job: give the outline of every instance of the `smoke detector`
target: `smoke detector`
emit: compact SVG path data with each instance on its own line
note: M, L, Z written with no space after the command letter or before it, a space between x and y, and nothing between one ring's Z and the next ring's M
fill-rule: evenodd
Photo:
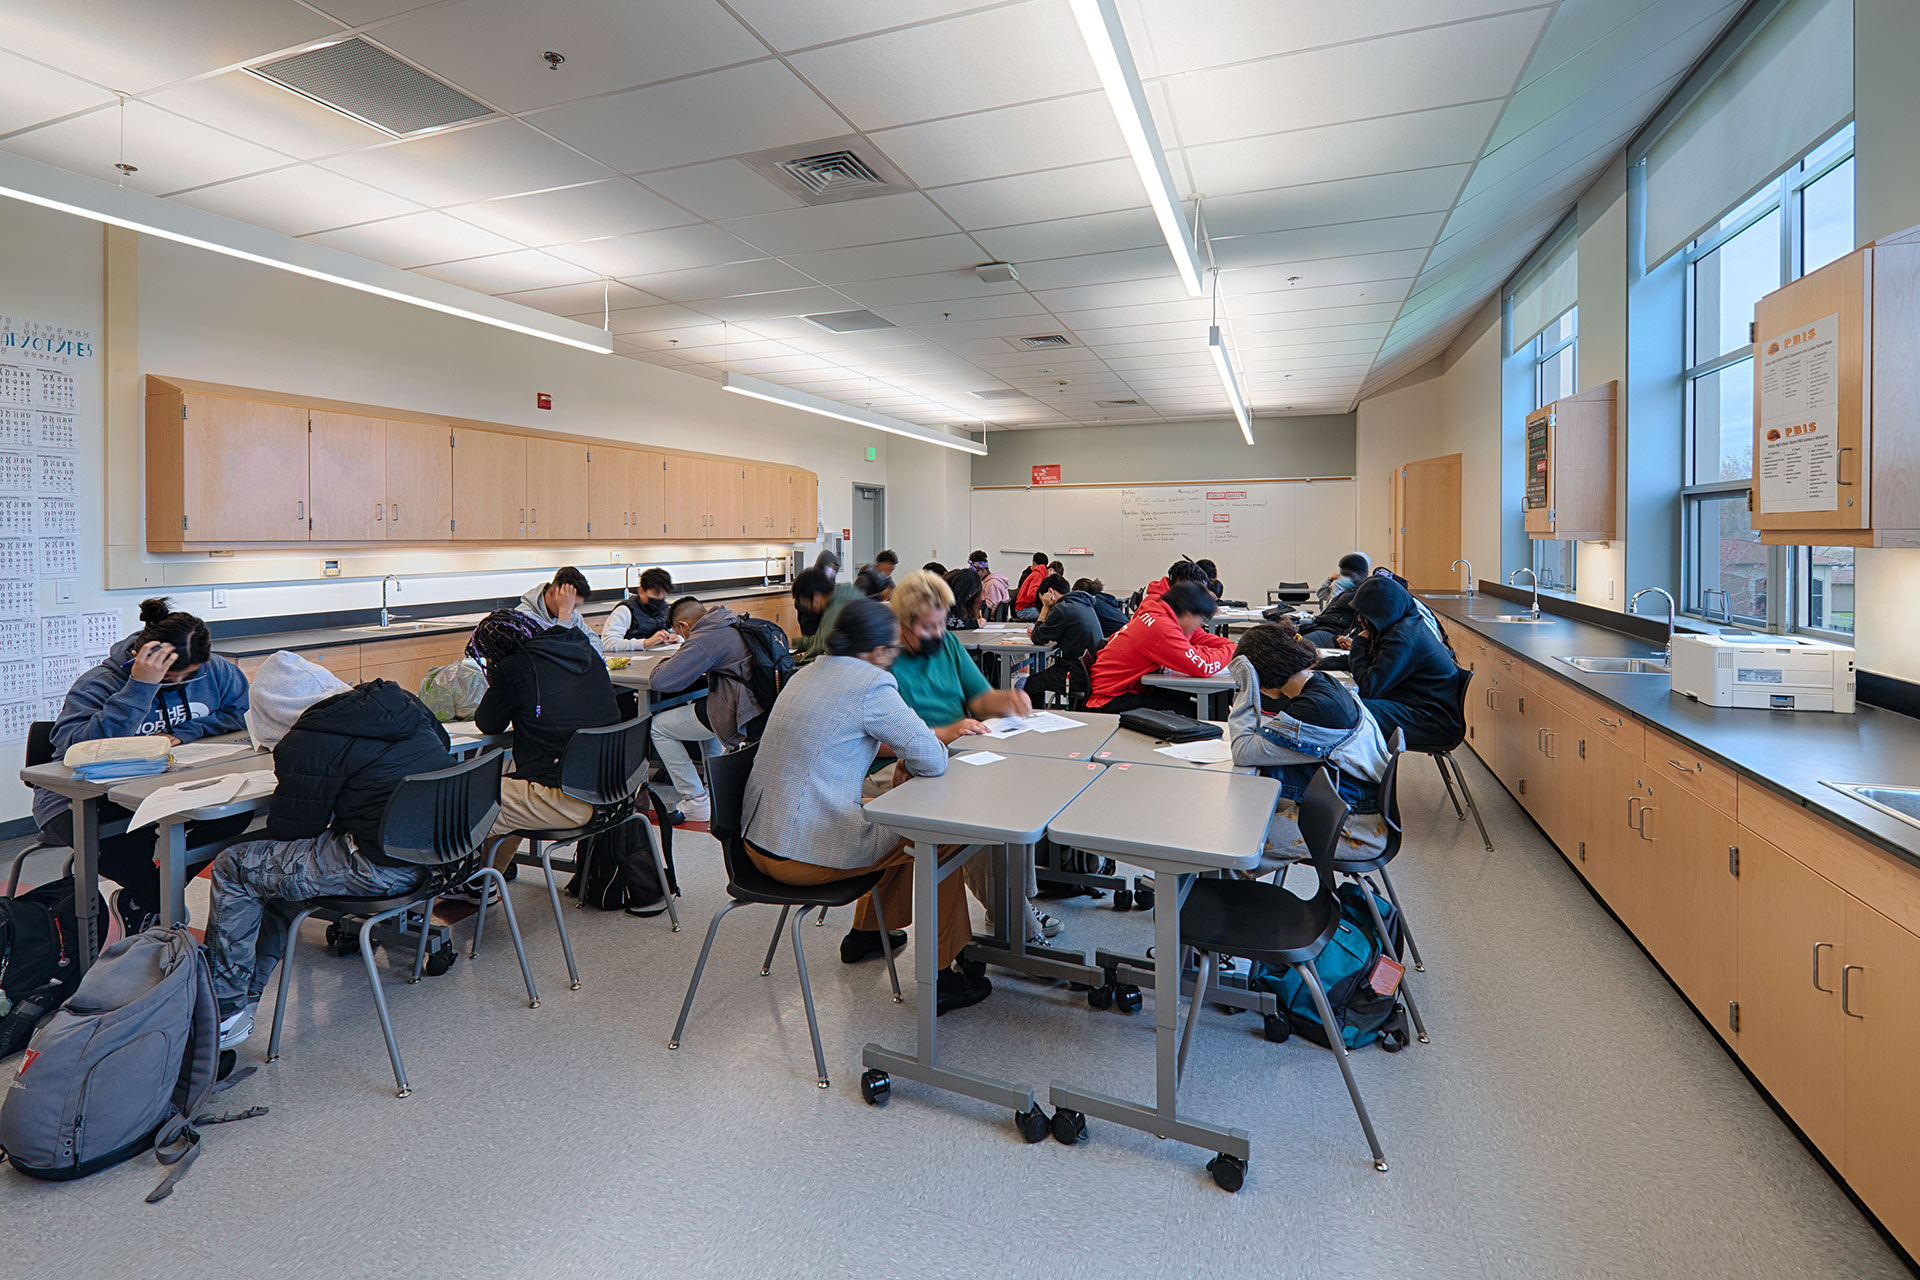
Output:
M979 265L974 268L974 274L983 283L1004 283L1017 282L1019 278L1017 266L1009 262L993 262Z

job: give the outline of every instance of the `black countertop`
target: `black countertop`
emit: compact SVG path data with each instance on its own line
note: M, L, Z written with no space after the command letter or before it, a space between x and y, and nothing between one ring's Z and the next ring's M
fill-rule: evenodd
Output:
M1684 741L1757 783L1906 861L1920 867L1920 830L1826 786L1823 781L1901 785L1920 784L1920 720L1861 704L1855 714L1779 711L1708 706L1672 692L1669 676L1588 674L1555 659L1566 656L1657 656L1660 645L1598 625L1543 612L1543 623L1500 623L1488 615L1524 611L1509 601L1483 595L1475 599L1424 597L1434 612L1624 711L1645 724Z

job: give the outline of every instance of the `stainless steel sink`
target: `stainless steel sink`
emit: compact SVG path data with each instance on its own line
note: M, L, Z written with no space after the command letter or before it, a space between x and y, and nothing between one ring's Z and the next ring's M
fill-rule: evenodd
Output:
M1670 674L1670 666L1665 662L1656 658L1597 656L1581 656L1577 657L1562 657L1558 659L1583 672L1601 674Z
M1553 615L1545 615L1535 616L1527 612L1526 614L1507 614L1483 616L1479 620L1507 623L1530 624L1540 624L1554 621Z
M1835 782L1823 780L1823 784L1852 797L1878 810L1913 826L1920 827L1920 787Z
M377 636L409 634L428 629L445 629L447 625L446 620L432 620L434 621L395 622L385 627L375 624L347 628L351 633Z

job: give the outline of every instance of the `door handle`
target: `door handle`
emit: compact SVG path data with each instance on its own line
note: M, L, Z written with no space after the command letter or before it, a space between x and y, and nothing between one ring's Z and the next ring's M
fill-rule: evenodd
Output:
M306 517L304 500L297 502L297 520L304 520Z
M530 510L529 524L537 523L537 508L535 508Z
M1557 734L1551 730L1545 730L1546 740L1546 749L1545 753L1549 759L1557 759L1558 757L1554 747L1555 742L1557 738Z
M1624 723L1624 717L1618 720L1608 720L1605 716L1596 717L1597 723L1604 727L1611 729L1618 729L1622 727Z
M1637 829L1635 822L1635 805L1641 803L1638 797L1630 796L1627 799L1627 817L1626 824L1631 829Z
M1649 842L1654 842L1654 838L1647 833L1646 828L1647 817L1651 812L1656 811L1657 807L1642 803L1639 819L1636 829L1641 838Z
M1820 969L1820 953L1822 948L1832 948L1834 944L1827 942L1817 942L1813 945L1812 960L1813 967L1812 982L1815 990L1830 994L1834 993L1834 989L1824 987L1819 983Z
M1864 1016L1853 1012L1849 1006L1850 992L1850 973L1855 970L1864 972L1864 966L1855 964L1843 965L1840 992L1840 1002L1842 1010L1846 1015L1857 1019L1864 1020Z
M397 525L399 514L399 507L397 501L389 504L389 519Z
M384 521L384 504L376 503L376 522Z
M1669 759L1667 762L1670 767L1683 773L1690 772L1703 772L1703 764L1698 762L1690 768L1687 765L1675 760Z

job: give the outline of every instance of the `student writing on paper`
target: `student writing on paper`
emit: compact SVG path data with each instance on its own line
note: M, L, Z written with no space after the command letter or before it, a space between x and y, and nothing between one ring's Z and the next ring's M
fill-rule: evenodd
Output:
M664 695L681 693L705 682L710 695L658 712L650 718L650 736L676 790L678 811L686 821L710 821L710 800L687 747L693 743L705 755L715 755L756 735L762 710L751 687L751 657L736 622L738 615L724 605L708 605L689 595L673 603L671 616L673 632L684 640L682 647L657 665L649 678L652 690Z
M140 604L141 630L114 645L105 661L83 673L68 692L51 735L56 760L74 743L105 738L162 735L179 744L240 729L249 704L248 680L235 664L213 653L206 624L193 615L171 611L165 598L152 598ZM158 870L154 863L155 830L150 827L101 838L98 851L98 872L122 886L115 902L125 934L141 932L157 917L159 900ZM47 838L70 846L73 840L73 820L67 797L37 788L33 804L34 820ZM241 815L212 821L187 823L185 834L189 851L242 833L251 819ZM102 800L97 805L102 824L127 818L128 811ZM210 855L189 862L189 878L206 865Z
M1364 581L1372 569L1365 554L1356 551L1340 557L1336 572L1328 577L1322 587L1327 602L1320 613L1299 627L1303 637L1318 648L1332 648L1358 624L1358 617L1352 606L1353 596L1360 582Z
M672 643L673 634L670 628L668 597L673 587L671 574L665 568L653 567L641 572L636 589L609 613L600 635L600 648L603 654L632 653Z
M255 1006L287 947L288 904L329 895L375 897L401 893L417 885L424 872L417 866L386 859L379 837L387 802L404 777L452 766L447 732L415 694L381 678L350 688L324 669L289 652L272 654L256 674L249 727L257 744L273 748L276 785L263 838L232 845L214 861L211 873L211 916L205 938L221 1025L220 1048L232 1048L251 1034Z
M1217 601L1198 581L1181 581L1140 606L1124 629L1108 641L1094 664L1088 710L1117 713L1140 708L1154 708L1180 712L1191 708L1192 699L1180 691L1143 686L1143 677L1165 670L1180 675L1203 677L1219 675L1233 656L1233 642L1203 629L1217 611Z

